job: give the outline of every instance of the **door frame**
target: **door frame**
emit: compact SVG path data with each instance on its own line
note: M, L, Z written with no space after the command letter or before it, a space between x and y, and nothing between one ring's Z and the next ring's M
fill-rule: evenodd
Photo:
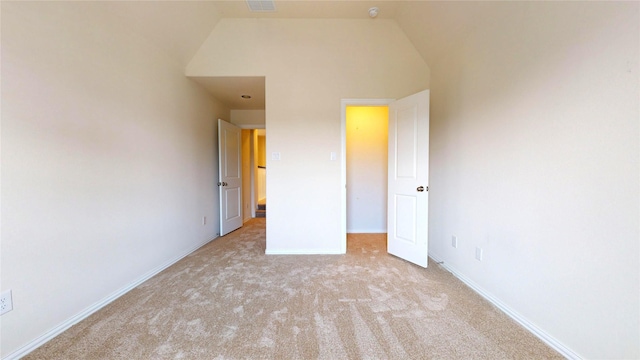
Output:
M342 99L341 102L341 184L341 203L340 207L341 211L341 238L340 242L341 248L341 253L346 253L347 245L347 175L346 152L346 108L349 106L388 106L396 100L394 99Z

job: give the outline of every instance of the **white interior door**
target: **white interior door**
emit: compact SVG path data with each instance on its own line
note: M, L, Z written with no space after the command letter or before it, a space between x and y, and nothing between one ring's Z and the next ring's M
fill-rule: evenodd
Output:
M242 226L243 221L242 217L241 166L241 129L234 125L223 120L219 119L218 124L219 167L219 183L218 181L220 204L220 236L224 236L230 232L237 229Z
M387 239L388 253L399 257L423 267L427 267L428 251L428 181L429 159L429 89L396 101L389 105L389 118L388 197L387 224L388 232Z

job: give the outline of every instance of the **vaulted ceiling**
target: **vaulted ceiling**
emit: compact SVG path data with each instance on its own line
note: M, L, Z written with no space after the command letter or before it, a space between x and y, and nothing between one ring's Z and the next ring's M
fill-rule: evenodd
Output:
M395 20L429 66L434 60L436 56L445 52L461 37L483 22L486 23L505 10L523 5L510 3L467 1L457 2L414 0L359 1L349 0L338 1L326 0L274 1L275 12L252 12L245 0L219 1L110 1L101 3L105 10L133 32L142 35L175 58L177 66L185 67L221 19L228 18L265 18L310 19L340 18L345 19L368 19L372 21L382 19ZM228 87L230 79L194 79L202 84L216 97L223 97L221 85ZM372 7L380 8L376 19L370 19L368 10ZM246 93L257 94L260 89L247 87ZM254 85L260 83L255 81L246 81L244 86ZM227 104L235 108L243 104ZM234 92L244 92L236 86ZM249 108L257 108L253 103Z
M231 1L110 1L105 3L107 11L120 18L124 25L141 34L168 51L185 67L200 46L222 18L306 18L312 19L329 18L368 19L368 8L377 7L381 10L377 18L384 19L394 19L402 1L275 1L276 12L251 12L245 0L233 0Z

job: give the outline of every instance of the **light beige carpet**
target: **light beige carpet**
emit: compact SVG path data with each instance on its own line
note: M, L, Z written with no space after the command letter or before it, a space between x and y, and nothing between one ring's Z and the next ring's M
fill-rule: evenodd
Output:
M387 254L384 234L353 234L349 236L347 255L328 256L265 256L265 219L254 219L239 230L210 243L125 295L30 354L26 359L546 359L560 356L433 262L425 270Z

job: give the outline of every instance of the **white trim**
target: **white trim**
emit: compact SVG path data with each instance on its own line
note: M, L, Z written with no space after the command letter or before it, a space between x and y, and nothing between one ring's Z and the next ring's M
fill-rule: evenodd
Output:
M266 250L265 253L267 255L341 255L346 254L339 249L282 249L280 250Z
M164 270L218 237L208 240L193 247L188 250L153 269L148 272L130 284L120 289L103 299L95 303L79 313L63 322L42 335L4 357L3 360L10 360L19 359L25 356L44 344L73 326L109 304L120 297Z
M449 265L437 255L430 253L429 256L432 260L441 265L444 269L448 271L481 296L499 309L530 332L558 352L567 359L578 360L583 359L579 355L540 328L523 316L485 290L477 284L465 276L455 268Z
M347 106L383 106L391 104L396 99L342 99L341 102L341 180L340 184L341 188L341 203L340 207L341 211L341 247L342 253L346 253L347 241L347 198L346 189L347 185L346 152L346 110Z

